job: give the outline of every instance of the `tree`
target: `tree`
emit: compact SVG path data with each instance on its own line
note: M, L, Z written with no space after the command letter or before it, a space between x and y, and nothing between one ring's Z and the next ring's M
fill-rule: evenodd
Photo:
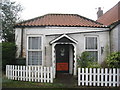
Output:
M15 35L14 37L15 32L14 27L15 23L20 19L19 12L23 11L22 10L22 8L20 4L16 4L15 2L5 2L7 3L2 3L2 40L3 38L5 42L14 42L15 40Z

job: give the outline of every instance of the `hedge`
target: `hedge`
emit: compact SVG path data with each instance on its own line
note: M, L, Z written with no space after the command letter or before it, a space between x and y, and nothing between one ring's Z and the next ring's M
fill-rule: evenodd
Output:
M5 70L5 68L7 64L10 65L8 64L12 64L12 65L16 63L15 56L16 58L16 47L15 43L5 42L3 42L2 45L2 70L6 71Z

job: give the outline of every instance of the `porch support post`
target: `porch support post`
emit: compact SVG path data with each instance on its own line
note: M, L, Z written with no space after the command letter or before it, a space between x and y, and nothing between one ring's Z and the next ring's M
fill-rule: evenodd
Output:
M56 69L55 56L55 44L56 46L55 42L53 45L52 43L52 61L53 73L53 78L55 78L56 73Z
M77 74L76 69L77 69L77 65L76 54L76 45L75 44L71 44L74 46L74 75L76 75Z

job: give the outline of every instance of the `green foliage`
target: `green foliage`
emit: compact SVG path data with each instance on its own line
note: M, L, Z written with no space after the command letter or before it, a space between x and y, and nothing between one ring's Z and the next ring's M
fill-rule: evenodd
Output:
M107 58L106 62L108 67L111 68L120 68L120 52L114 52L110 54Z
M82 53L81 56L77 56L78 67L82 67L83 68L88 67L89 63L90 64L92 60L93 59L88 56L90 55L88 51L87 53L86 51Z
M89 52L84 52L80 55L82 56L77 56L78 66L78 67L82 67L83 68L87 67L91 60L89 57Z
M90 62L88 66L86 67L89 68L101 68L100 64L99 64L96 62Z
M2 3L2 28L3 32L2 33L2 37L5 41L6 42L14 42L15 38L14 37L15 32L14 27L15 23L19 20L19 12L22 11L21 5L18 4L17 6L15 3L16 2L5 2L7 3Z
M86 51L82 53L81 56L77 56L78 66L79 67L84 68L88 67L86 68L97 68L101 66L96 62L93 62L93 57L91 57L89 52Z
M16 65L26 65L26 58L17 58L16 61Z
M6 65L9 64L15 64L16 62L15 61L16 49L16 45L13 43L8 42L4 42L3 44L2 42L2 70L5 70Z
M108 66L106 60L105 60L101 63L101 67L104 68L108 68Z

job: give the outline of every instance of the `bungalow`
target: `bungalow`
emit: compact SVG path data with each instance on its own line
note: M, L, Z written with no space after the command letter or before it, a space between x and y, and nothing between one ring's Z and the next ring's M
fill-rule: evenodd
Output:
M18 48L17 53L17 57L21 56L26 58L26 65L33 65L50 66L54 67L54 75L59 72L67 73L71 74L76 75L77 67L77 55L79 55L83 52L85 51L89 51L94 58L93 61L100 63L102 63L106 57L108 52L110 51L110 29L106 26L102 24L82 16L75 14L47 14L43 16L42 16L32 19L16 24L15 29L15 36L16 44Z

